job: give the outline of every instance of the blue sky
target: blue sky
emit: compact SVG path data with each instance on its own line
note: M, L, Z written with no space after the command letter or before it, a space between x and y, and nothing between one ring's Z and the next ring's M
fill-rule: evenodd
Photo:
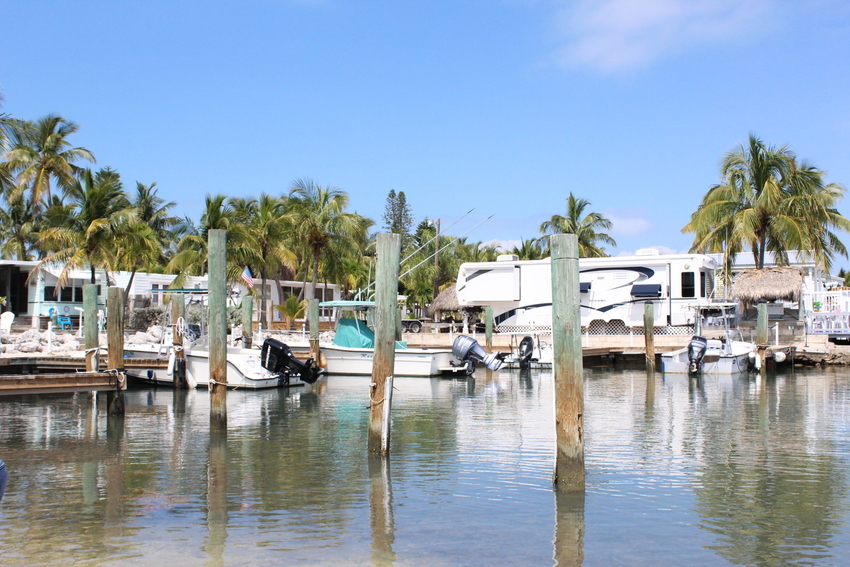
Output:
M686 252L693 238L680 232L708 188L718 181L721 157L754 133L770 145L788 144L799 156L827 171L827 180L850 186L850 4L844 0L462 0L451 1L291 0L92 2L0 0L0 84L6 98L2 111L31 120L54 112L82 126L72 141L95 152L99 166L117 168L128 187L156 182L162 197L178 202L177 213L198 220L206 193L239 196L286 193L298 177L341 188L350 194L351 210L370 217L380 226L388 191L404 191L417 220L440 218L444 229L474 207L474 211L447 231L474 241L515 241L537 237L540 222L565 211L565 199L571 191L614 222L615 255L650 247ZM847 198L839 210L850 217Z

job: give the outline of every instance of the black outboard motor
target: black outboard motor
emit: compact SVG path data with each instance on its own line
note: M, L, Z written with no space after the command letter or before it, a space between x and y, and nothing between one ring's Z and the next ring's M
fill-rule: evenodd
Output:
M289 384L290 377L297 377L304 382L311 384L315 383L319 378L321 371L312 358L303 361L295 357L288 345L274 339L265 339L261 349L261 365L270 372L281 374L284 379L284 384Z
M688 345L689 371L690 374L695 374L701 372L701 363L707 349L707 340L703 337L694 335Z
M518 351L518 360L520 369L530 369L531 365L531 358L533 353L534 343L532 336L525 336L520 343Z
M503 363L504 354L500 353L487 353L476 340L468 336L460 335L455 340L453 344L452 351L453 355L462 361L467 363L467 374L471 374L475 367L476 362L482 363L491 370L499 370Z

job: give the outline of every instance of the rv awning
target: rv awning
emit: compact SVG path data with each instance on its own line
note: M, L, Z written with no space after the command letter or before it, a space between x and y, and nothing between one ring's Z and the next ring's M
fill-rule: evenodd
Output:
M580 282L580 293L588 293L591 287L591 282Z
M631 295L634 297L661 297L661 284L635 284L632 286Z

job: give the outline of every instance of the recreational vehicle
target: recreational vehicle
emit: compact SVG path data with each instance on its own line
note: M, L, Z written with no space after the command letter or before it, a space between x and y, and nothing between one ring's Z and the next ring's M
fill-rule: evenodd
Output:
M654 304L655 326L693 326L700 306L707 307L714 285L714 272L719 266L712 257L696 254L661 255L654 250L641 250L638 255L600 258L583 258L579 260L581 325L587 329L602 325L611 334L642 326L646 302ZM456 288L460 306L489 306L493 308L496 331L505 333L544 332L552 329L551 260L518 261L514 255L506 255L493 262L464 263L460 266Z

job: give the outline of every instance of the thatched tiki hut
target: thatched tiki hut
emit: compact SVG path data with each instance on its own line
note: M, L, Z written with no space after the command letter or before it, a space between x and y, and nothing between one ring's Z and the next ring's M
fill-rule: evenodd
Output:
M729 294L741 303L743 312L752 307L761 299L771 302L778 301L799 302L802 294L803 274L799 268L793 267L778 267L759 270L744 270L735 277Z
M459 303L456 291L456 284L453 284L440 293L429 306L428 311L435 321L439 321L443 313L449 311L458 311L462 308Z

